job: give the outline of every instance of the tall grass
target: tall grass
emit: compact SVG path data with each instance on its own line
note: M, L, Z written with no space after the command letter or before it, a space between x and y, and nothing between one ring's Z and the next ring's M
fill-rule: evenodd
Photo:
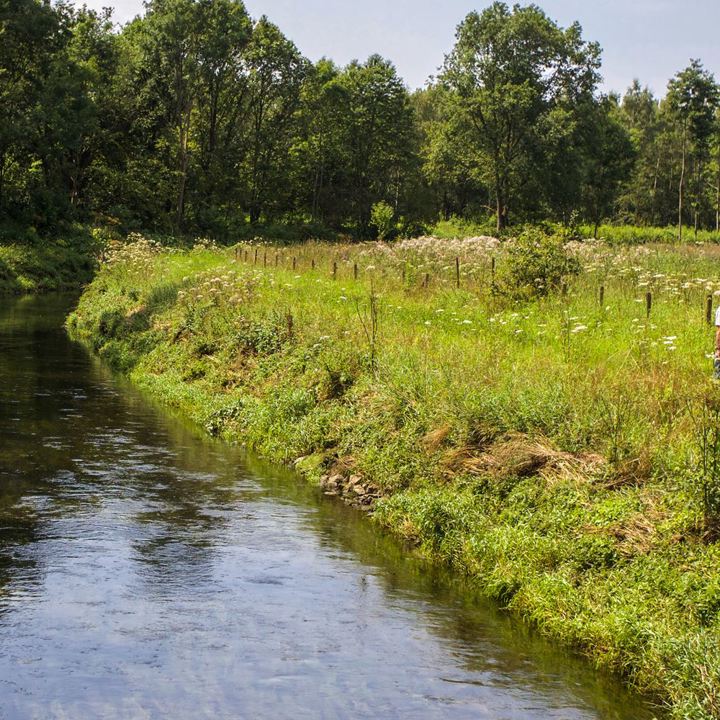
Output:
M719 391L712 381L713 330L706 322L707 301L720 291L717 247L647 245L615 248L605 243L569 243L565 250L580 270L536 294L499 292L514 256L507 245L483 238L469 241L411 240L394 244L328 245L309 243L293 248L248 244L225 250L203 245L189 251L168 251L144 242L117 248L68 320L69 328L114 365L218 435L247 444L275 460L291 463L315 482L352 476L381 494L373 519L432 555L475 577L485 591L548 634L584 650L598 662L669 705L676 718L708 718L720 716L720 577L714 436L706 420L718 405Z

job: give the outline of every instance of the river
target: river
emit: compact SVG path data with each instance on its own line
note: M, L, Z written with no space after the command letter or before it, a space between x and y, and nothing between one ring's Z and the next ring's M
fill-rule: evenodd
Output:
M235 448L207 439L133 389L66 337L61 322L75 300L67 295L3 299L0 311L0 719L140 718L352 719L643 720L654 716L647 704L573 654L558 650L481 598L471 584L428 565L372 526L362 515L306 486L288 471L267 465Z

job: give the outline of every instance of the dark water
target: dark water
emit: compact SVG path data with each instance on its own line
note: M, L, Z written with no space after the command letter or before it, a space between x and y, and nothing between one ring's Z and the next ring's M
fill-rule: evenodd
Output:
M102 369L83 349L69 342L60 328L72 298L48 297L4 300L0 312L0 718L271 718L373 718L614 719L641 720L652 716L645 705L613 681L597 675L584 661L555 650L478 598L469 587L413 559L395 543L377 533L364 518L305 487L289 474L266 466L236 450L203 439Z

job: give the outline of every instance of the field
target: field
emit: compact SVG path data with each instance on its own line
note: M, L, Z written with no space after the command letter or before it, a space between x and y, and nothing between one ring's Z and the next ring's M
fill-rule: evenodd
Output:
M712 245L614 247L601 242L567 243L532 234L507 244L485 237L462 240L417 239L381 244L275 246L251 243L224 250L204 240L188 251L164 249L142 238L114 248L67 323L71 331L114 366L218 436L246 444L267 457L290 464L326 490L373 510L372 519L429 555L475 577L487 593L550 636L578 648L668 706L676 718L720 717L720 392L712 379L713 329L707 318L718 304L720 247Z

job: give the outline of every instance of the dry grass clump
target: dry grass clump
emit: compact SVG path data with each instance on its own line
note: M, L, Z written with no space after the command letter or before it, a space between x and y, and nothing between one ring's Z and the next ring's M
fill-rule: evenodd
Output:
M560 451L554 448L545 440L535 439L519 433L508 433L491 444L486 450L478 453L476 448L465 446L449 450L443 455L442 464L446 477L464 474L505 479L513 477L522 478L538 475L545 481L551 483L572 478L586 480L597 476L603 472L607 464L605 458L598 454L590 453L572 453Z

